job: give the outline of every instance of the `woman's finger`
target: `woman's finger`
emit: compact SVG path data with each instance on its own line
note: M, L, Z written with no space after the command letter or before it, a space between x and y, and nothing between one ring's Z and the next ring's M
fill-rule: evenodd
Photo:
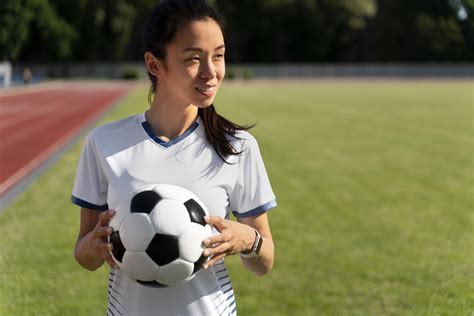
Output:
M101 212L99 215L97 226L97 227L106 226L107 226L111 218L114 216L115 212L114 210L109 210L107 211Z
M99 227L95 228L95 229L94 233L95 237L100 238L104 238L112 234L113 232L113 228L111 227L105 226L107 227Z
M115 269L116 269L120 268L118 266L111 255L107 252L103 257L103 258L110 266L111 267Z
M229 238L227 234L221 234L217 235L207 238L203 241L203 245L206 247L211 247L214 245L218 245L222 243L230 241L229 240Z
M113 268L117 269L118 267L110 253L111 252L113 248L113 244L109 243L101 242L97 244L97 248L99 249L99 253L102 258L103 259Z
M209 269L207 268L211 267L219 261L225 258L226 254L224 253L222 254L217 254L212 257L204 266L204 269Z
M219 216L205 216L204 218L206 222L207 223L213 226L220 232L226 228L227 226L226 220Z
M213 248L208 248L203 251L203 254L206 256L212 255L214 254L229 253L231 254L233 249L230 243L226 242L225 242Z
M99 251L104 252L108 252L112 251L113 247L113 244L105 242L100 242L96 244Z

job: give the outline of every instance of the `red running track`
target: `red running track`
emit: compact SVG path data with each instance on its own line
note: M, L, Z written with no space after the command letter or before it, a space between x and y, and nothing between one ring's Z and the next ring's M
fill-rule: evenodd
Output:
M128 83L89 82L87 83L61 83L47 84L40 87L32 87L15 91L0 91L0 197L8 191L60 149L64 146L98 116L113 105L136 85Z

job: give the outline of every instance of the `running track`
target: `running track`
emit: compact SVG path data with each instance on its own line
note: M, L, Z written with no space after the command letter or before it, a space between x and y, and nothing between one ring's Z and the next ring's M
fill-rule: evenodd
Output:
M95 82L79 83L61 83L45 84L37 87L32 86L27 89L19 89L7 91L0 91L0 198L63 147L101 114L113 105L123 96L134 88L134 84L123 82Z

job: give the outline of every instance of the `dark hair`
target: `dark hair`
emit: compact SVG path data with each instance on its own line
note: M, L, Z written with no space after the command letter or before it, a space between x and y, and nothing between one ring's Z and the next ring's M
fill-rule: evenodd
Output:
M144 38L145 50L150 52L157 58L164 61L166 57L166 47L173 39L178 29L187 23L198 20L213 19L224 33L224 19L214 8L207 4L205 0L162 0L160 3L153 7L145 23ZM208 107L198 109L198 114L203 122L207 139L215 149L222 160L227 163L226 158L232 155L237 155L241 153L236 150L231 143L231 139L236 137L236 132L240 130L247 130L254 126L242 126L231 122L217 113L213 104ZM148 71L148 73L151 84L148 96L149 103L156 91L158 83L156 77Z

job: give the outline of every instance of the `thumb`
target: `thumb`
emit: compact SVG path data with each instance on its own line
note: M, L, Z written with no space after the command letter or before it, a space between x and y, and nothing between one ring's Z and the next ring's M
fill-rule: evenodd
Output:
M113 216L115 213L115 211L113 210L109 210L105 212L102 212L99 216L97 224L97 227L106 226L107 226L110 220Z
M225 223L223 218L219 216L205 216L204 219L206 222L207 223L213 226L219 230L220 232L224 227L225 229L224 225Z

